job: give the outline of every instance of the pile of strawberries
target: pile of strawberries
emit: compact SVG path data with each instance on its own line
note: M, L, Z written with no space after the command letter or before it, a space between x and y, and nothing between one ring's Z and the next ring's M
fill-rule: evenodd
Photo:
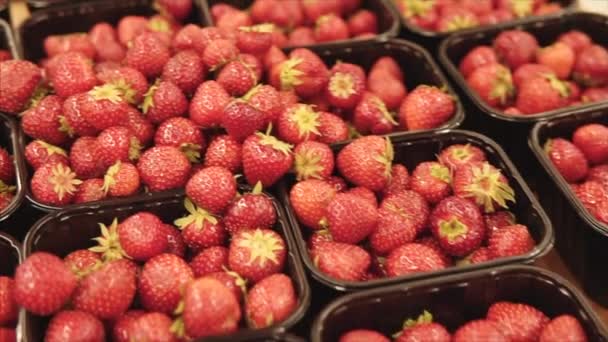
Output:
M405 320L402 330L392 336L394 342L414 342L423 341L444 342L482 342L486 341L501 342L515 341L548 342L568 341L573 342L587 342L587 338L584 328L576 317L566 314L559 315L551 319L538 309L528 304L504 301L493 303L489 308L486 317L470 321L462 325L451 334L445 326L438 322L433 322L433 315L425 310L418 318ZM347 332L340 337L339 342L356 342L360 341L373 342L388 342L392 340L376 330L358 329Z
M4 148L0 146L0 214L6 209L13 200L16 188L15 186L15 167L13 158L8 151Z
M303 228L309 232L308 249L310 257L318 269L326 275L340 280L359 281L440 270L455 265L480 263L494 259L524 254L534 248L535 242L526 227L515 223L515 217L508 209L508 202L515 202L515 193L500 170L490 164L482 150L472 145L453 145L440 152L437 160L419 163L411 174L403 164L393 163L394 153L392 143L387 139L372 135L355 140L342 149L335 157L331 150L319 146L314 163L296 163L296 171L299 181L291 188L289 196L290 206ZM333 175L334 165L343 178ZM310 146L320 143L308 142Z
M544 0L393 0L402 16L407 19L409 23L424 30L440 32L447 32L485 25L492 25L520 18L536 15L545 15L560 12L562 8L559 2Z
M24 308L32 314L51 317L44 341L174 341L230 334L244 328L259 329L275 325L288 318L298 306L298 294L290 277L284 273L288 247L281 234L275 232L276 213L272 200L261 192L260 186L237 197L233 177L228 171L231 187L204 192L205 199L197 197L185 200L186 215L169 225L153 213L141 211L119 221L100 223L101 233L95 240L98 244L90 248L73 251L63 258L46 252L35 252L18 266L9 292L5 292L0 277L0 308ZM0 324L7 322L5 312L0 310ZM194 204L194 200L204 202L209 210ZM227 200L222 196L229 191L231 195Z
M574 193L589 212L598 220L603 223L608 224L608 126L597 123L581 125L573 134L571 141L563 138L548 139L544 148L550 160L558 171L570 185Z
M459 68L469 87L481 97L488 105L511 115L530 115L591 102L608 100L608 50L604 47L594 43L586 33L574 30L561 34L553 44L540 48L537 39L528 32L520 30L508 30L500 33L495 39L492 46L478 46L473 49L461 60Z
M219 2L212 6L210 10L214 23L218 28L232 30L240 27L261 24L271 24L268 29L272 32L273 44L279 47L312 45L312 44L357 38L373 38L378 32L378 17L373 11L361 8L362 0L253 0L247 9L241 10L226 3Z

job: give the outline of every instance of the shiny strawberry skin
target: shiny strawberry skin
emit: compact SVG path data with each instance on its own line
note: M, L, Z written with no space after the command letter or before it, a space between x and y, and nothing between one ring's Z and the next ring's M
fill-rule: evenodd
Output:
M422 272L427 272L439 270L446 268L447 266L441 256L436 251L429 247L416 243L407 243L393 250L387 257L386 264L387 276L392 277L400 276Z
M10 60L8 61L0 62L0 77L3 81L0 85L0 92L4 95L0 99L0 111L16 114L24 110L28 102L42 78L41 70L34 64L28 61L16 60ZM19 78L14 76L19 74Z
M371 263L371 258L368 252L359 246L344 243L334 242L320 242L317 246L311 253L311 258L318 269L323 273L329 276L340 280L355 281L361 281Z
M291 279L286 274L274 274L263 279L254 285L248 292L245 309L248 320L254 328L264 328L281 322L288 318L298 305L297 296Z
M591 164L601 164L608 161L608 127L601 124L587 124L576 129L573 135L572 142L580 149Z
M73 201L76 190L81 181L76 179L76 175L66 164L60 163L50 163L42 166L35 171L30 182L30 187L33 195L36 200L49 205L61 206L69 204Z
M271 123L276 121L284 108L280 100L280 96L277 90L271 86L267 85L258 85L249 91L244 97L251 106L265 114L265 124Z
M19 308L15 300L14 295L15 283L13 279L7 276L0 276L0 324L4 326L11 325L17 321L18 314Z
M495 232L505 227L510 226L515 224L516 222L514 214L509 211L499 211L489 214L484 214L484 221L486 226L487 232L487 239L489 240Z
M60 121L62 128L66 128L68 135L72 134L76 136L95 136L99 133L100 129L98 129L94 126L88 123L86 119L81 112L81 103L87 100L89 95L86 92L68 97L63 103L63 121L61 116Z
M550 79L546 77L538 77L527 80L523 82L518 90L518 93L516 101L516 106L523 114L536 114L565 107L568 104L570 91L566 88L564 93L561 92L559 87L555 87ZM568 87L563 83L562 83L560 87Z
M333 106L344 109L350 109L354 108L362 96L366 86L366 80L365 71L358 65L347 63L336 63L331 69L329 73L329 78L325 92L329 103Z
M590 37L585 33L581 31L575 30L571 30L564 33L559 36L557 40L560 42L564 43L571 47L577 54L585 48L591 45L592 41Z
M92 179L87 179L79 186L77 191L74 196L74 203L84 203L98 201L105 199L107 196L103 188L104 180L100 178L90 178Z
M589 170L589 163L582 151L572 143L562 138L555 138L547 142L545 146L545 150L549 158L557 170L564 178L568 182L576 182L585 178Z
M59 147L50 145L43 141L39 140L33 140L25 147L25 158L28 163L34 170L47 163L62 162L66 164L68 163L67 153ZM11 182L14 174L14 167L11 159L7 151L0 148L0 180L7 182Z
M242 159L241 144L233 138L228 135L221 135L212 139L205 153L204 160L204 167L217 166L225 167L233 173L236 173L241 167Z
M72 341L82 341L101 342L105 341L105 334L104 327L101 321L94 316L86 312L80 311L61 311L52 318L45 333L45 341L51 342Z
M288 77L281 77L280 83L278 88L282 90L287 90L294 89L299 96L305 97L309 97L321 91L325 86L328 81L328 71L323 61L315 53L310 50L302 48L298 48L290 52L288 60L279 65L282 74L294 73L299 75L294 78ZM271 81L271 85L274 85Z
M431 231L442 247L449 254L455 256L465 256L480 246L486 235L486 230L484 222L479 209L474 203L456 196L452 196L441 201L433 210L430 216L430 223Z
M349 135L348 127L343 119L331 113L325 112L319 112L319 125L318 129L320 134L318 141L329 144L340 142L348 139Z
M218 221L217 223L212 223L207 220L205 220L201 227L194 223L190 224L184 227L181 234L186 245L192 249L199 250L202 248L207 248L224 244L227 238L227 233L222 221Z
M574 64L573 75L574 79L583 84L589 86L603 86L608 84L608 51L602 46L593 44L582 49L578 54L575 65Z
M416 167L413 172L411 177L410 186L412 190L417 192L423 196L430 204L435 204L450 195L451 191L451 179L450 170L446 167L437 162L423 162Z
M242 154L244 174L249 184L254 185L260 180L265 188L271 186L283 176L284 176L291 167L293 163L293 156L288 145L279 141L280 145L287 145L287 148L283 150L278 149L271 144L266 144L266 137L256 134L248 137L244 142L242 146Z
M480 67L471 72L466 81L468 86L475 92L476 92L483 101L490 106L494 107L498 107L506 105L510 102L514 94L513 82L513 78L510 70L501 64L496 63L492 63Z
M167 237L162 227L163 223L156 215L146 212L140 212L130 216L118 225L118 235L121 247L127 255L136 260L141 261L145 261L153 257L162 253L166 250L168 242Z
M153 33L144 33L134 38L125 58L125 64L128 66L140 71L145 76L148 78L152 78L158 76L162 73L163 68L170 58L170 52L167 46L162 43Z
M226 39L215 39L208 44L204 51L202 56L204 64L211 70L213 70L235 59L238 55L239 51L234 42Z
M455 170L464 165L468 164L472 162L481 162L486 161L486 157L484 152L478 147L468 144L465 145L461 144L456 144L448 147L442 150L438 157L439 162L446 166L451 170Z
M382 138L377 136L366 136L353 141L345 147L338 153L337 160L337 168L345 178L356 185L365 187L373 191L379 191L386 187L390 175L392 158L392 149L389 142ZM382 159L382 162L377 159Z
M55 56L50 62L48 69L48 77L57 95L63 98L90 90L98 83L93 68L92 61L85 56L77 52L69 52Z
M14 182L15 172L15 166L13 158L6 149L0 147L0 181L1 181L7 184L11 184Z
M384 195L386 196L392 194L394 194L410 189L410 185L411 177L408 170L404 165L400 164L393 164L391 171L391 177L388 185L384 190Z
M64 259L64 263L69 267L71 271L75 273L76 275L85 273L91 271L95 265L101 262L101 257L99 254L86 249L81 249L72 252L67 255Z
M100 82L102 84L108 84L108 83L117 85L120 89L124 91L124 97L126 101L135 104L140 104L148 88L148 83L145 76L139 71L130 67L121 67L114 70L105 70L97 73L96 77Z
M195 174L191 178L186 185L186 193L193 202L199 206L213 213L223 213L224 211L236 195L236 182L232 174L228 169L221 167L208 167L200 170Z
M188 101L184 94L178 86L169 81L161 81L153 86L146 94L143 105L143 111L147 119L154 123L158 124L170 118L184 116L188 109Z
M498 62L498 58L492 48L488 46L478 46L468 52L462 60L459 65L459 69L462 75L466 78L476 69L485 65L497 63Z
M116 319L112 328L112 336L114 341L119 342L130 342L129 329L130 325L138 318L145 314L145 311L141 310L129 310L120 316Z
M312 229L322 229L321 221L326 217L326 208L336 194L335 188L330 184L322 180L310 179L296 183L290 191L290 203L299 221L304 225Z
M123 100L112 100L104 98L96 99L93 93L89 92L86 96L80 98L78 103L80 110L82 116L89 125L100 131L113 126L122 126L128 119L129 105Z
M224 217L224 223L227 230L231 235L242 229L248 229L252 227L263 228L270 228L276 223L276 212L271 199L264 194L245 193L230 203L225 212Z
M508 257L522 255L531 251L535 246L535 242L531 236L526 226L517 224L515 225L507 226L493 233L488 243L488 248L492 258Z
M450 342L451 338L450 334L446 328L439 323L432 322L428 323L417 324L411 327L404 329L399 337L394 342L410 342L423 341L428 339L434 342Z
M340 338L339 342L357 342L361 341L374 342L390 342L390 340L379 332L373 330L361 329L355 329L343 334Z
M265 122L265 114L247 103L239 101L235 101L225 106L222 121L222 125L226 130L228 134L236 140L240 142L244 141L248 137L256 132L257 130L262 129Z
M148 312L134 319L129 325L127 329L130 340L137 341L147 341L156 339L160 341L173 342L177 342L180 340L171 332L171 327L173 322L171 318L165 314L158 312Z
M508 30L500 33L493 42L493 47L500 60L507 64L510 68L515 69L521 65L527 63L531 63L534 59L536 52L539 47L537 40L534 36L527 32L519 30Z
M482 320L474 320L469 322L457 329L453 335L452 340L454 342L482 342L487 341L506 342L511 340L506 337L499 326L491 320L480 319Z
M193 94L206 77L206 69L200 56L193 50L180 51L172 57L163 68L162 79L171 82L177 86L186 94Z
M154 142L156 146L173 146L181 149L187 154L192 153L192 157L198 159L196 154L199 154L206 149L206 144L204 136L199 128L189 119L181 117L174 117L166 120L158 126L154 138Z
M368 74L367 86L368 90L377 96L385 103L387 108L391 110L395 110L398 109L407 93L407 89L404 83L393 75L390 71L381 69L379 70L373 70Z
M372 93L366 92L354 109L353 119L353 123L358 132L362 134L386 134L390 133L394 130L397 123L393 117L393 114L389 112L385 103L381 98Z
M181 299L181 293L186 284L194 279L194 272L184 260L176 255L164 253L156 256L148 260L144 265L138 279L138 293L143 306L148 310L169 314L173 313Z
M586 342L587 338L586 334L579 320L571 315L564 314L553 318L543 329L539 339L540 342L545 342L558 341L562 339L575 342Z
M96 137L96 150L91 153L94 157L93 163L96 159L103 168L109 167L118 161L130 162L128 161L136 160L139 156L140 143L130 130L127 127L115 126L104 130Z
M244 96L249 90L255 86L258 81L257 76L251 68L243 62L239 60L233 60L224 65L218 74L216 80L231 96Z
M190 119L203 128L209 128L220 125L222 122L222 118L224 113L224 109L231 99L229 95L220 84L215 81L205 81L197 89L190 103L190 107L189 111Z
M507 302L496 302L488 308L487 318L498 325L505 336L511 340L536 340L539 338L543 328L550 320L539 310L531 306L526 304Z
M417 87L407 95L399 110L399 121L402 128L409 130L416 130L437 128L449 120L455 114L455 104L453 99L450 95L435 87L423 85Z
M228 268L228 255L229 251L228 248L221 246L212 246L202 250L191 260L189 264L193 272L195 277L199 278L216 272L222 272Z
M35 139L39 139L55 145L62 145L68 141L68 136L61 128L60 118L63 104L63 100L59 97L54 95L49 95L44 98L34 107L24 112L21 122L21 126L25 134Z
M412 220L410 220L396 212L381 207L378 211L378 224L376 230L372 232L369 238L372 249L374 252L380 255L384 255L389 253L396 248L400 246L413 241L417 233L417 230Z
M186 184L191 167L190 162L179 149L171 146L156 146L145 151L140 158L137 165L143 183L152 191L163 191L182 187Z
M345 193L341 193L335 195L326 208L328 227L334 241L354 244L358 243L364 239L376 229L378 222L378 212L375 206L365 199L353 194ZM356 212L358 215L351 215Z

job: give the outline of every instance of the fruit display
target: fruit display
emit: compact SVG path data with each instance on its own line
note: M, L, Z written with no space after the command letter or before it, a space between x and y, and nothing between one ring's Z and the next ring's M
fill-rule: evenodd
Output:
M20 162L22 158L21 152L18 147L19 134L17 125L12 118L6 116L0 113L0 221L4 220L17 210L24 196L23 186L24 176Z
M16 341L16 326L18 322L18 314L19 308L14 299L14 292L15 288L14 277L14 272L20 260L19 245L13 238L0 232L0 255L3 261L0 267L0 341Z
M444 33L480 26L493 25L505 22L528 17L555 14L563 10L562 2L547 0L391 0L396 7L406 23L416 30Z
M16 189L16 175L14 159L10 151L3 146L0 146L0 216L2 216L7 208L14 200ZM4 117L0 117L1 120Z

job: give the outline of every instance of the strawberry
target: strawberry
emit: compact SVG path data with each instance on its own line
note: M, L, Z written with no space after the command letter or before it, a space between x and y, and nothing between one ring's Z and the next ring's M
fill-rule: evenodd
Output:
M0 148L0 181L6 183L13 183L15 176L15 166L13 158L8 151L1 147Z
M429 220L431 231L443 249L449 254L455 256L463 256L469 254L480 246L486 235L486 230L483 219L479 210L474 203L459 197L453 196L443 200L434 208Z
M100 130L89 124L81 112L82 104L89 100L89 95L86 93L82 93L68 97L63 103L63 115L59 116L60 130L64 132L70 137L77 136L96 136Z
M130 106L128 113L128 120L125 125L133 134L142 145L146 145L150 143L154 137L154 128L153 124L144 117L141 112L134 108Z
M47 75L57 95L63 98L66 98L72 95L88 91L94 87L97 83L92 62L85 56L77 52L69 52L55 56L50 62L47 69Z
M156 256L148 260L145 264L139 277L138 290L142 304L147 310L160 312L170 314L174 311L178 303L181 299L181 294L183 289L187 283L194 279L194 272L184 260L176 255L164 253Z
M257 84L258 78L252 69L247 64L240 60L232 60L222 67L216 79L219 84L231 95L236 96L240 96L244 95L253 87Z
M112 25L106 22L101 22L94 25L89 32L88 38L94 47L97 61L110 61L119 62L123 60L127 50L119 43L117 34ZM95 57L91 55L90 58Z
M591 164L601 164L608 161L608 127L601 124L589 124L578 127L575 131L572 138L572 142L580 149Z
M192 200L195 204L213 213L221 213L225 210L236 195L236 182L231 172L227 169L222 167L213 166L204 168L195 173L186 185L186 193Z
M527 227L520 225L513 225L504 227L493 233L489 240L488 246L489 252L492 258L508 257L513 256L522 255L532 250L535 246L535 242L529 233Z
M64 258L64 262L69 268L76 276L80 277L84 276L93 271L100 265L101 261L101 257L99 254L86 249L80 249L70 253Z
M441 14L436 24L437 31L442 32L449 32L475 27L479 25L479 22L476 15L471 11L463 7L458 7L447 7L441 11Z
M130 325L138 318L144 315L146 311L140 310L129 310L123 314L115 321L112 329L112 333L113 341L120 342L130 342Z
M600 203L604 202L608 197L608 187L607 189L601 180L589 178L590 179L581 184L574 187L573 188L574 193L584 206L593 213L600 207Z
M21 126L25 134L35 139L39 139L55 145L61 145L67 142L68 136L61 128L60 118L63 102L58 96L50 95L44 98L33 107L23 113L21 122Z
M13 279L9 277L5 276L0 276L0 325L11 325L17 321L18 313L19 309L14 297L14 293L15 283Z
M204 29L197 25L193 24L187 24L180 29L175 35L171 44L173 51L178 52L180 51L193 50L202 56L205 48L211 39L220 39L222 36L216 27L205 28L206 34L202 33Z
M47 163L54 163L61 162L67 164L68 162L67 153L61 148L47 143L41 140L34 140L28 144L25 149L25 158L29 165L35 170ZM14 169L12 160L6 151L6 150L0 148L0 175L0 180L7 182L13 179Z
M218 82L214 81L206 81L201 84L196 91L194 96L191 101L189 111L190 119L202 128L210 128L221 124L224 112L224 109L230 101L230 96Z
M290 278L284 274L274 274L263 279L254 285L248 292L245 307L248 322L252 327L257 329L267 327L283 321L289 317L296 308L298 304L294 287Z
M531 63L527 63L518 67L515 71L512 76L512 81L516 88L519 88L526 81L534 78L541 77L548 74L556 74L549 66L540 64Z
M604 101L608 100L608 87L591 87L584 90L581 95L582 102L585 103Z
M593 44L592 40L586 33L576 30L570 30L560 35L556 41L561 42L567 45L577 54L587 47Z
M486 161L485 153L478 147L468 144L454 144L442 150L438 157L439 162L447 167L451 170L455 170L470 163Z
M401 80L393 76L393 74L388 70L383 69L375 70L372 69L367 80L367 87L369 91L379 97L386 105L386 107L392 110L398 109L407 93L407 89Z
M178 87L186 94L193 94L201 83L204 81L206 74L206 70L201 58L194 50L187 50L179 52L172 57L163 68L162 77L163 80L173 83Z
M320 112L318 120L319 124L318 130L320 134L318 138L319 141L328 144L336 143L342 141L347 140L349 135L348 127L344 121L339 117L331 113L325 112Z
M294 153L295 162L294 167L298 180L302 180L310 178L325 179L329 177L332 174L334 166L334 155L328 145L319 142L311 141L304 141L296 146Z
M268 276L279 272L283 269L285 262L286 250L286 246L282 237L271 229L245 229L237 231L233 236L230 244L228 261L230 269L237 273L244 278L249 280L255 283Z
M11 60L13 59L12 55L9 51L4 49L0 49L0 62L7 61L7 60Z
M564 43L556 42L556 43L538 50L536 54L536 59L540 65L546 65L554 71L558 78L563 79L567 79L572 71L575 61L575 54L571 47Z
M515 90L511 73L507 68L500 64L496 63L492 63L481 66L471 72L466 81L469 87L474 91L489 105L495 107L505 106L511 99L514 96Z
M299 221L304 225L312 229L321 229L327 220L326 215L326 209L329 204L336 194L335 188L330 184L324 181L313 179L309 179L297 183L293 186L290 192L290 203Z
M333 13L339 15L341 14L341 0L307 0L302 2L302 9L306 18L307 18L309 22L314 22L320 17L327 14Z
M479 16L492 12L494 9L494 0L462 0L459 5L465 8Z
M315 34L314 30L310 27L300 26L291 31L288 39L287 46L302 46L311 45L316 43Z
M291 51L289 55L289 59L278 65L273 68L278 70L278 79L271 80L271 85L278 89L285 90L289 90L294 89L298 96L305 97L310 97L320 92L326 85L328 81L328 70L324 63L319 56L310 50L302 48L298 48Z
M436 87L424 85L420 85L407 95L399 109L399 121L402 127L411 130L416 130L437 128L446 122L454 115L455 109L455 105L453 97Z
M258 24L260 25L246 26L239 27L236 33L237 45L238 48L241 52L255 55L259 55L265 53L269 49L272 44L272 40L273 38L272 33L275 29L274 24Z
M76 174L66 164L60 163L50 163L42 166L35 171L32 177L30 186L34 199L42 203L50 205L61 206L69 204L73 201L74 195L82 181L76 178Z
M257 132L246 139L242 146L243 169L247 182L251 185L261 182L264 188L271 186L289 171L293 163L293 156L291 150L292 146L276 138L268 133Z
M505 227L515 225L516 219L514 215L509 211L498 211L493 213L484 215L484 220L487 231L487 236L488 240L492 238L493 234L499 230Z
M378 20L376 16L372 11L365 9L360 9L352 14L349 18L347 22L349 32L351 36L356 36L367 33L376 34L378 33Z
M409 172L405 166L401 164L393 164L391 171L391 175L389 183L383 192L385 196L398 193L406 190L410 189L410 176Z
M139 35L134 38L128 50L124 61L125 65L133 68L139 71L146 77L151 78L159 76L162 72L165 65L169 60L171 56L168 47L153 33L146 32Z
M77 278L64 263L61 259L54 255L44 252L35 252L26 258L17 268L15 272L14 282L14 300L21 307L28 311L37 315L49 315L61 309L65 303L69 300L77 285Z
M248 91L243 98L252 107L265 114L265 125L274 121L277 120L283 110L283 107L280 101L280 96L277 90L271 86L267 85L262 85L260 84Z
M450 185L451 183L451 174L449 168L437 162L423 162L418 165L413 172L410 183L411 189L419 193L431 204L437 203L446 197L450 195L451 191Z
M537 51L539 47L537 40L534 36L527 32L519 30L508 30L500 33L495 39L493 43L493 47L499 59L512 69L515 69L521 65L533 62Z
M227 271L223 271L211 273L205 276L207 278L212 278L219 281L233 293L239 303L241 302L242 298L247 292L247 281L241 277L235 272L226 270Z
M395 340L395 342L414 342L429 339L435 342L449 342L451 338L450 334L446 328L442 325L433 321L433 317L432 314L425 310L417 319L408 319L404 322L402 331L398 333L398 336Z
M361 198L365 200L373 206L377 208L378 207L378 203L376 195L370 190L364 187L354 187L349 189L345 192L345 193L354 195Z
M220 166L230 170L231 173L236 173L241 167L241 145L233 138L228 135L220 135L212 139L205 154L204 161L204 167L216 166Z
M134 161L138 159L140 155L141 145L139 141L127 127L114 126L106 129L101 132L96 139L96 148L94 155L102 166L106 168L112 165L117 161Z
M364 92L366 79L364 70L360 66L353 64L340 62L334 65L330 71L329 78L325 92L329 103L333 106L347 110L354 108L362 97Z
M101 131L113 126L122 126L128 119L129 106L122 96L122 90L113 84L108 84L95 87L84 96L78 100L78 106L82 117L86 123L98 131Z
M236 59L239 53L239 49L237 47L234 42L226 39L216 39L209 42L203 53L202 58L205 65L212 71L222 66L231 61Z
M151 86L146 93L142 105L142 111L149 120L153 123L160 123L170 118L182 116L188 111L188 102L181 89L174 84L168 81L160 81Z
M119 317L122 314L130 307L136 292L136 267L131 261L122 259L123 260L117 260L104 264L101 268L82 279L72 298L72 303L75 309L90 313L101 319L110 319Z
M486 341L505 342L512 341L504 335L501 328L497 324L489 320L481 319L470 321L456 330L452 337L452 342L482 342Z
M479 23L484 26L489 25L493 25L504 22L510 21L514 19L514 15L508 10L499 8L492 11L492 12L479 16Z
M367 251L358 246L339 242L320 242L310 255L315 265L320 271L329 276L340 280L353 281L361 281L364 275L371 263L371 258Z
M438 10L434 2L422 1L414 0L416 1L403 1L397 2L397 6L401 15L416 26L426 30L435 30L438 18Z
M529 305L519 303L505 302L496 302L489 307L487 314L487 319L496 323L499 328L508 339L514 341L526 341L531 340L536 341L540 336L542 330L549 320L542 312Z
M166 252L176 255L182 258L184 257L186 250L186 245L181 234L180 230L170 224L162 224L163 231L167 237L167 241L168 243Z
M278 134L281 139L290 143L297 144L307 140L315 140L319 134L318 128L320 124L319 121L319 113L314 110L312 106L298 103L285 108L278 118Z
M593 44L586 47L579 52L574 65L573 74L574 80L587 86L603 86L608 84L608 50L601 46Z
M157 0L156 4L160 9L160 13L167 15L169 17L178 21L182 21L186 19L190 14L192 10L193 5L191 0Z
M111 84L117 87L122 92L121 96L128 102L132 104L140 104L148 88L148 83L144 75L139 71L130 67L119 67L121 68L110 70L104 70L97 73L97 78L101 84Z
M341 335L339 342L364 342L362 341L371 342L390 342L390 339L378 332L373 330L361 329L355 329Z
M95 47L90 36L85 33L73 33L75 34L54 35L47 36L44 40L43 45L47 56L51 58L60 54L71 52L78 52L89 59L93 59L95 57L96 51ZM92 33L96 34L94 26Z
M70 164L77 176L83 179L97 178L103 175L107 164L102 162L100 158L101 152L97 139L93 137L81 137L74 142L70 151ZM115 127L119 129L123 127Z
M457 265L466 265L483 263L492 260L493 256L490 251L488 247L480 247L465 258L457 262Z
M189 264L196 278L201 277L217 272L223 272L228 266L228 254L229 252L227 248L222 246L212 246L204 249L195 256L192 259Z
M119 40L122 44L126 46L136 37L145 32L148 20L144 17L140 16L125 16L118 22L117 29L117 33Z
M273 66L277 65L286 60L287 59L286 55L275 42L273 44L265 54L262 60L263 64L264 70L271 70ZM274 32L280 32L279 30Z
M250 136L263 127L265 119L265 114L247 103L242 101L237 100L232 102L225 107L222 121L222 125L231 137L240 142Z
M167 236L163 227L163 222L156 215L146 212L140 212L130 216L121 222L116 229L118 236L120 246L129 257L139 261L145 261L164 252L167 248ZM110 226L110 234L112 229Z
M541 333L539 340L541 342L547 342L565 340L575 342L587 342L587 337L585 331L580 322L574 317L570 315L561 315L554 318L547 324L546 324Z
M589 171L587 179L589 181L595 181L608 185L608 165L604 164L605 165L599 165L592 168Z
M365 92L361 100L356 106L354 110L353 123L358 132L362 134L387 134L392 132L397 123L394 118L392 113L388 110L386 105L382 99L374 94L367 92Z
M84 203L98 201L105 199L107 195L103 188L104 180L100 178L90 178L92 179L87 179L82 182L74 196L74 203Z
M140 177L136 166L128 162L117 161L113 166L109 167L104 177L103 191L113 197L127 197L136 194L140 188Z
M44 340L50 342L73 341L82 341L101 342L105 341L105 333L103 324L98 318L86 312L80 311L61 311L54 316L51 320L46 331Z
M310 236L307 242L307 246L309 250L311 252L318 247L319 244L323 242L332 242L333 240L332 236L331 235L328 230L324 229L314 231Z
M175 117L165 120L158 128L155 135L154 142L156 146L173 146L179 148L191 162L197 162L200 158L201 151L205 149L205 139L199 128L190 119L179 117Z
M342 18L335 14L331 13L321 16L315 21L314 35L316 42L325 42L348 39L350 36L349 28L346 22Z
M196 250L213 246L222 245L226 239L226 232L223 223L217 219L204 209L194 205L190 199L186 198L184 202L184 206L188 214L173 223L182 230L181 234L185 243L191 248Z
M386 187L390 178L392 162L394 155L392 144L390 140L375 136L367 136L355 140L346 146L338 153L337 160L337 165L338 169L345 178L355 185L365 187L373 191L380 191Z
M381 256L389 253L396 248L400 246L413 241L417 233L417 228L413 220L410 219L396 210L392 210L386 207L381 207L378 211L378 225L375 231L371 233L369 240L373 251Z
M377 59L372 66L369 73L373 73L379 71L385 71L389 73L391 77L398 80L403 83L404 77L403 72L397 61L393 58L389 56L385 56Z
M493 212L499 207L508 208L507 201L515 202L515 192L510 186L507 179L501 171L487 162L474 162L456 169L452 179L452 186L454 194L457 196L470 199L475 203L480 206L485 213L489 213Z
M407 243L393 250L388 256L386 260L386 266L387 276L392 277L407 275L415 273L439 270L446 268L447 266L439 253L429 247L416 243Z
M572 183L579 181L585 178L589 170L589 163L582 151L578 147L567 140L560 138L555 138L547 141L544 147L545 152L557 170L564 178L567 182Z
M230 15L226 15L219 17L214 25L223 30L232 32L237 30L240 27L244 27L251 26L253 23L250 16L248 12L239 10L230 13Z
M213 335L222 335L232 333L238 329L238 325L241 318L241 312L238 301L233 293L218 280L204 277L196 280L188 284L185 289L184 296L184 303L182 316L185 332L189 337L198 338Z
M148 312L136 318L134 318L127 328L127 332L128 336L131 341L150 341L154 340L172 342L177 342L178 339L171 330L172 326L172 321L170 317L165 314L158 312Z
M21 60L0 61L0 77L3 81L0 85L0 91L3 95L0 99L0 111L16 114L25 109L30 99L33 95L38 85L42 79L42 75L40 69L34 64L30 62Z
M155 146L145 151L141 156L138 162L137 167L143 184L147 186L152 191L161 191L174 189L182 187L186 184L191 167L190 163L181 151L177 148L169 146Z
M270 228L276 223L276 212L272 200L262 193L261 183L258 183L250 193L246 193L234 200L227 208L224 217L224 221L227 231L233 235L238 231L244 229L249 229L253 227L262 228Z
M335 241L356 244L363 240L376 229L378 222L378 212L376 207L367 200L357 195L346 193L340 193L335 195L326 208L327 226L332 236ZM359 213L356 216L351 214L355 212Z

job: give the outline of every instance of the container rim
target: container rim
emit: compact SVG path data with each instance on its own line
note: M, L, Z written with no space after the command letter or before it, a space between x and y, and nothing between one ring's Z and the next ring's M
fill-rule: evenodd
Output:
M460 31L454 33L442 41L439 46L439 60L448 73L458 86L469 98L480 111L498 120L519 123L534 123L545 119L561 117L584 111L590 111L599 108L608 107L608 101L603 101L562 108L535 114L518 116L505 114L501 111L490 106L474 91L469 87L465 79L454 62L448 56L447 50L455 44L472 37L483 35L489 31L500 31L519 28L525 30L532 28L537 24L546 20L569 20L574 17L583 16L590 16L607 19L606 17L595 13L580 11L565 11L558 14L535 17L483 27Z
M482 263L456 267L452 267L437 271L420 273L395 277L389 277L362 282L340 280L326 275L319 270L312 262L302 234L302 228L296 218L287 208L291 208L286 181L279 183L281 198L286 208L294 237L298 245L301 260L313 277L324 285L341 292L355 291L399 283L434 278L443 278L447 276L480 270L486 270L496 266L517 263L528 263L548 253L553 246L555 238L552 223L542 207L512 162L501 147L495 142L486 136L470 131L454 129L433 132L423 132L397 137L391 137L391 141L395 143L422 140L434 137L445 136L461 136L475 139L495 150L498 157L504 164L508 172L521 189L546 230L540 241L535 245L534 249L527 254L498 259ZM335 148L349 143L345 142L332 146Z
M27 182L25 172L25 165L21 141L23 138L21 131L17 124L13 118L0 112L0 121L4 121L8 125L11 132L10 135L10 145L12 145L12 154L14 162L15 170L16 191L13 199L9 205L5 209L0 216L0 222L10 217L21 205L25 197L25 191Z
M608 237L608 224L604 224L591 215L587 209L572 191L568 183L553 165L553 164L546 154L540 140L540 135L541 131L547 128L553 123L561 121L562 118L556 118L549 120L541 121L534 125L529 136L528 143L530 148L544 169L555 183L559 189L569 202L576 210L578 215L590 226L596 231L604 236Z
M22 246L15 238L8 234L4 232L0 231L0 240L2 240L8 243L13 251L17 253L18 259L19 264L23 261Z
M0 18L0 28L3 32L6 38L6 40L8 45L8 49L14 59L21 59L21 55L15 40L12 30L8 22L3 19ZM3 10L1 9L0 9L1 12Z

